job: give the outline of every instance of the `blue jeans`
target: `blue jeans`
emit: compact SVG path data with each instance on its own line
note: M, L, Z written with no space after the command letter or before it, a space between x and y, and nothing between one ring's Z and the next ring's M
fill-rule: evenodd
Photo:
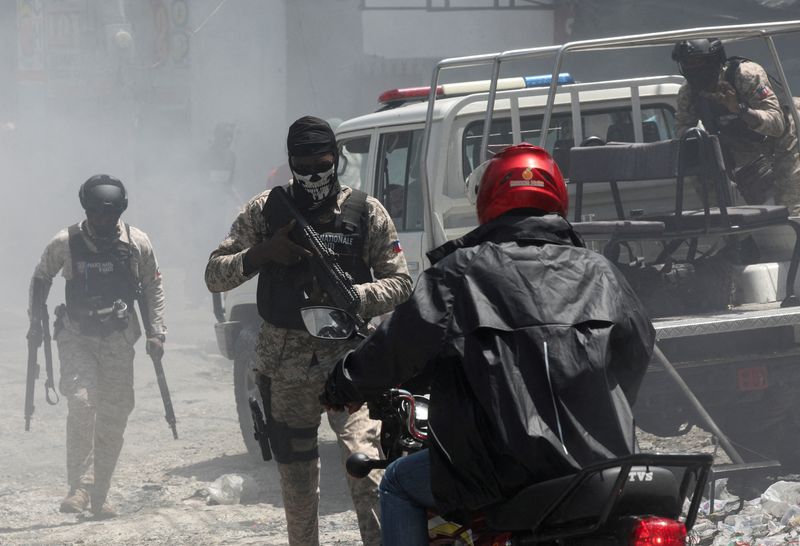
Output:
M427 521L427 508L435 506L430 481L430 459L428 450L424 450L396 460L388 466L380 486L380 497L382 546L424 546L429 545Z

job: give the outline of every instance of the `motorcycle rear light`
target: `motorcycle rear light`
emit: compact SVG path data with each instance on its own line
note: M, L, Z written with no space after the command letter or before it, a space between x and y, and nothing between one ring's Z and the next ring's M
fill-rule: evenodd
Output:
M637 521L630 536L629 546L685 546L687 533L684 523L667 518L657 517L647 517Z

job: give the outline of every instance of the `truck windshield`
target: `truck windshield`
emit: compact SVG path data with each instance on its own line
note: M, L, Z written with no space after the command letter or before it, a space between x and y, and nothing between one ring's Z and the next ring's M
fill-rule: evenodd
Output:
M607 142L635 142L630 106L610 109L593 110L582 113L581 118L584 138L596 136ZM571 112L553 113L548 134L546 147L553 156L565 176L569 177L569 148L581 143L575 143L573 137ZM642 129L644 143L674 138L674 111L669 105L655 105L642 108ZM477 165L480 155L480 147L484 123L482 119L468 124L464 132L462 147L463 179L467 177ZM496 152L513 142L510 119L506 118L499 118L493 121L489 141L490 152ZM541 131L542 115L521 116L520 127L523 141L538 145Z

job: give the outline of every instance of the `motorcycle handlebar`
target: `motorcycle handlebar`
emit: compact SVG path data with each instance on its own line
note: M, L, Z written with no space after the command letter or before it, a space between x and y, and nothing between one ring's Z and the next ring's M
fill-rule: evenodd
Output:
M396 448L398 442L407 449L414 451L422 447L413 448L413 444L424 446L427 440L427 435L423 426L422 431L417 425L417 401L412 393L406 390L395 388L386 390L380 397L370 401L370 417L383 422L382 431L383 437L382 446L388 459L370 459L365 453L354 453L347 458L346 469L349 475L355 478L364 478L373 470L386 468L390 462L400 455ZM389 438L388 445L384 445L387 438ZM427 414L422 419L427 419Z

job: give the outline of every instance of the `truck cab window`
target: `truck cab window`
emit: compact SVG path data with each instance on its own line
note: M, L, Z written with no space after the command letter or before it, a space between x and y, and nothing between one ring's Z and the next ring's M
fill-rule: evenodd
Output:
M423 130L415 130L382 134L380 138L377 165L377 196L389 213L398 231L419 231L423 229L423 213L422 194L419 173L419 156Z
M629 107L582 112L582 125L583 137L596 136L608 142L635 142L631 111ZM569 112L553 113L545 146L553 156L565 176L569 177L569 149L576 145L572 132L572 118ZM641 108L643 142L652 142L674 138L674 112L671 106L658 104ZM465 128L462 145L463 156L462 167L465 179L478 164L484 122L480 120L468 124ZM489 152L495 152L513 143L510 119L500 119L492 120L489 142ZM523 116L520 121L520 129L522 140L535 145L539 144L541 131L542 115ZM463 197L463 187L451 188L447 187L447 195L454 197Z
M339 141L339 155L338 178L341 183L355 189L359 189L369 192L369 188L362 188L362 181L370 179L367 175L367 162L371 139L370 135Z

